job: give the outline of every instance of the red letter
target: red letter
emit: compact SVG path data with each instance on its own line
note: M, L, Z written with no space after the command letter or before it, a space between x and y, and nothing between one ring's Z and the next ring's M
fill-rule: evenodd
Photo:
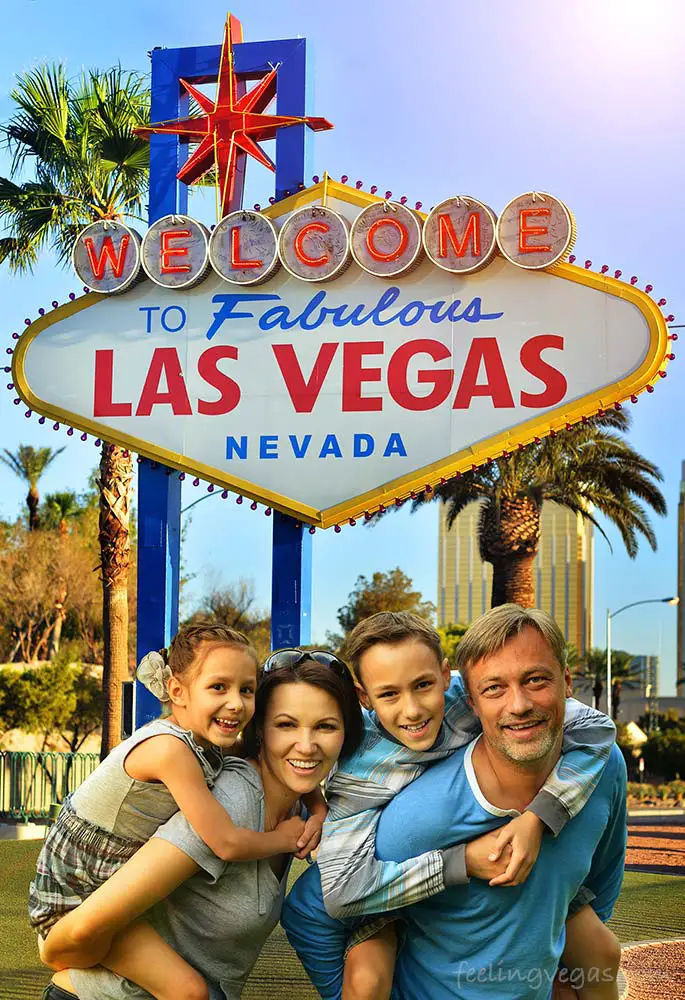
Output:
M343 347L342 412L378 411L382 410L383 401L381 396L361 397L362 383L371 381L378 382L381 378L381 368L365 368L361 366L364 355L373 354L384 354L384 342L346 342Z
M112 402L113 382L113 350L95 350L94 395L93 413L94 417L125 416L130 416L132 412L132 407L130 403L116 403Z
M245 269L261 267L263 263L262 259L246 260L242 260L240 254L240 227L235 227L230 230L231 240L231 267L235 269Z
M162 231L160 240L161 244L160 251L160 270L161 274L181 273L188 273L191 269L190 264L173 264L169 262L171 257L188 257L188 247L176 247L170 246L171 241L191 237L191 229L174 230Z
M109 261L114 278L121 278L125 264L130 238L128 234L123 234L117 257L111 236L104 236L99 257L96 257L94 243L91 237L85 237L84 242L93 274L96 279L102 280L107 261Z
M476 338L472 341L452 409L468 409L474 396L490 396L495 408L514 408L514 403L506 373L496 338ZM483 361L487 380L485 384L477 384L481 363Z
M402 254L406 248L408 243L409 237L406 227L397 220L390 218L381 218L372 223L367 233L366 242L367 249L371 257L375 260L381 262L386 262L397 260ZM377 250L374 244L375 235L379 228L385 225L389 225L395 229L398 233L400 238L398 247L395 250L388 253L384 253Z
M407 381L407 370L409 361L416 355L422 353L428 354L435 361L441 361L451 357L450 348L438 341L427 339L419 339L402 344L394 353L389 363L387 376L389 392L393 399L405 409L415 411L432 409L444 402L452 387L454 376L453 370L442 369L435 371L419 370L416 377L417 383L434 385L429 395L417 396L410 391Z
M564 340L561 336L551 334L535 336L523 344L519 355L523 368L546 385L542 392L535 394L522 391L520 399L523 406L537 408L552 406L560 402L565 396L567 389L567 380L561 372L544 361L541 356L542 351L546 349L564 349Z
M221 392L218 400L210 401L198 400L198 412L207 415L221 415L229 412L237 406L241 397L240 387L237 383L218 368L218 362L223 359L238 360L238 348L231 346L216 346L203 351L198 360L198 373L203 380Z
M529 226L528 221L529 217L538 217L545 216L549 217L551 213L549 208L541 208L537 209L521 209L519 213L519 253L551 252L552 248L551 245L530 245L527 241L529 236L539 235L542 236L547 235L548 231L547 226Z
M136 416L147 416L151 414L152 407L158 404L171 404L173 415L190 415L192 411L186 389L179 359L176 348L158 348L154 350L148 372L136 412ZM160 382L163 375L166 377L167 392L160 391Z
M327 224L312 222L302 228L298 233L294 241L294 248L296 255L301 263L314 267L319 267L329 262L329 255L325 253L316 258L309 256L305 251L303 247L303 239L311 232L319 232L323 233L328 232L330 228Z
M463 238L460 243L457 237L451 217L447 214L438 214L439 256L443 258L448 257L447 240L448 238L456 257L463 258L470 242L473 246L472 255L476 257L481 256L480 241L480 213L471 211Z
M312 412L314 406L337 349L337 343L323 343L320 348L309 379L305 381L293 346L289 344L273 344L272 348L292 402L296 412L307 413Z

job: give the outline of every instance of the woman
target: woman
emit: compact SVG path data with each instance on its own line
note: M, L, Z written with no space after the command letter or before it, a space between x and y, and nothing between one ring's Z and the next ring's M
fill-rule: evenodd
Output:
M279 918L291 856L279 856L263 861L225 863L216 858L179 812L120 870L60 922L45 961L58 971L45 994L46 1000L67 1000L75 995L82 1000L119 1000L146 995L136 986L101 968L89 968L107 953L109 965L116 967L117 935L143 914L169 945L169 961L178 953L201 973L208 987L205 992L178 981L174 996L194 1000L237 1000L263 945ZM247 760L229 759L214 788L214 794L236 824L266 831L300 810L300 798L317 787L338 760L356 750L362 734L362 719L351 675L343 663L327 652L284 650L272 655L265 665L257 692L254 718L244 733Z

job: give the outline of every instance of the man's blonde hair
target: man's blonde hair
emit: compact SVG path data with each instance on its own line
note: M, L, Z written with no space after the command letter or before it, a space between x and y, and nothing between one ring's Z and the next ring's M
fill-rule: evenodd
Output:
M526 627L532 627L540 633L551 649L562 670L566 664L566 645L564 637L555 620L543 611L535 608L527 609L515 604L506 604L494 608L477 618L468 630L457 647L454 666L461 672L465 682L468 686L468 672L475 663L501 649L509 639L520 634Z

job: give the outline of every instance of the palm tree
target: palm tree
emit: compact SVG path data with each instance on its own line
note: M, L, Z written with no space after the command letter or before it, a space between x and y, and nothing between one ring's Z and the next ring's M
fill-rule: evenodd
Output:
M439 486L433 495L447 504L447 525L451 527L459 513L470 503L480 501L479 543L481 558L493 565L492 606L512 602L529 608L536 602L532 568L540 540L540 517L543 501L551 501L590 521L607 538L595 515L598 511L617 528L631 559L637 555L639 535L645 537L652 549L656 549L656 537L645 508L650 508L660 515L666 514L666 502L657 484L663 478L655 465L635 451L617 431L626 432L630 426L630 417L622 410L613 410L588 420L555 437L550 437ZM420 498L413 503L415 508L426 500Z
M21 479L30 485L26 500L28 511L28 518L29 530L35 530L39 528L40 522L38 511L39 503L38 482L45 471L55 458L64 451L64 447L57 449L53 449L49 447L35 448L29 445L20 445L15 454L4 448L0 460L7 466Z
M42 528L56 529L59 533L59 545L63 547L69 530L68 521L78 519L84 513L84 509L78 500L75 491L62 491L47 494L41 511ZM52 660L59 651L62 631L67 612L68 585L65 577L58 572L55 581L56 592L54 621L50 637L47 656L48 660Z
M42 526L58 530L61 536L68 534L69 528L68 522L78 519L84 512L84 508L80 503L74 491L59 491L46 495L41 513Z
M587 651L583 660L571 669L574 686L580 689L591 690L593 697L593 707L598 708L603 691L606 677L606 649L594 648Z
M75 236L84 226L95 220L141 217L149 176L149 143L135 135L135 128L149 123L150 96L145 80L118 67L105 72L91 71L72 83L61 65L39 67L19 77L11 95L17 111L0 130L12 155L11 178L0 178L0 218L6 233L0 240L0 262L6 260L13 271L30 271L42 250L51 249L62 263L67 263ZM128 512L133 463L127 450L104 445L100 468L100 532L104 635L104 716L102 750L104 756L120 739L120 682L128 676L127 635L128 631L127 594L129 554ZM28 179L20 175L29 167L33 173Z
M600 700L605 689L607 669L606 649L594 648L587 652L583 660L571 671L574 683L579 689L592 690L594 707L599 708ZM614 720L617 720L620 704L620 695L622 687L635 688L640 686L640 668L631 654L621 650L612 650L611 662L612 684L612 712Z

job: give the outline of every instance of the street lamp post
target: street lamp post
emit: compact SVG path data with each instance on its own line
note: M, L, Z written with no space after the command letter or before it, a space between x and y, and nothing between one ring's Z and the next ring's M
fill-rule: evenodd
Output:
M612 684L611 661L611 623L612 619L622 612L630 608L641 605L653 603L665 603L671 605L675 605L679 604L679 596L657 599L646 599L630 603L613 612L607 609L606 624L606 678L607 700L607 714L611 719L612 713Z

